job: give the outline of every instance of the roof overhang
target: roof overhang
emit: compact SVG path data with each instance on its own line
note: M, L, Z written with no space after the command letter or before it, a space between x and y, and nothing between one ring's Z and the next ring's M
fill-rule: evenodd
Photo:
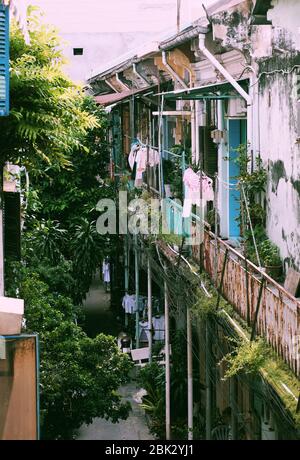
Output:
M192 39L197 37L200 33L206 33L210 30L208 29L210 28L198 25L191 25L177 34L176 34L169 38L163 41L159 44L159 49L164 50L168 50L173 48Z
M118 93L112 93L104 95L95 96L94 100L99 104L104 106L115 105L118 103L125 102L130 98L133 96L142 96L149 95L149 93L154 93L154 88L156 88L157 87L149 86L151 87L141 89L137 89L126 91L125 91Z
M171 92L160 93L160 95L164 95L164 99L175 100L188 100L223 99L239 98L241 97L235 89L230 83L226 82L219 82L221 83L216 83L188 89L169 91ZM248 79L243 79L237 82L245 89L247 89L248 83Z

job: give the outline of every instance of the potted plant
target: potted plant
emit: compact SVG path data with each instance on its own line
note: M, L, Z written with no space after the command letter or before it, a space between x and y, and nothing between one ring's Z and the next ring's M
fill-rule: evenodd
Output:
M259 247L259 251L263 264L266 269L266 273L276 280L280 279L282 275L282 262L280 256L279 248L273 243L268 239L266 239L260 243Z

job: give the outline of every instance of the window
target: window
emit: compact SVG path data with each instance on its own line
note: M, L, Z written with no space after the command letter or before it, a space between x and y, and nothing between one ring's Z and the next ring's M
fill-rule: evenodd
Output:
M83 48L73 48L73 55L76 56L83 55Z

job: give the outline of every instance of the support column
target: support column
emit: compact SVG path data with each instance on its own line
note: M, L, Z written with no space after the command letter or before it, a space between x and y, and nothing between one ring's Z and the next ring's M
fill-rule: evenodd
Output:
M134 236L135 248L135 286L136 304L137 308L136 315L136 337L135 335L136 341L136 348L139 348L139 274L138 253L138 240L137 235Z
M231 416L231 422L232 440L237 440L238 438L237 430L238 426L236 413L237 401L237 382L236 377L232 377L230 381L230 396Z
M129 286L129 263L128 244L128 237L126 234L124 237L124 255L125 275L124 286L125 294L128 294ZM127 328L128 324L128 313L125 313L125 325Z
M192 329L190 309L187 307L187 368L188 390L188 440L193 440L193 371L192 348Z
M165 416L166 422L166 440L170 440L171 435L170 424L170 348L169 325L169 306L168 293L167 284L164 280L164 285L165 307L165 382L166 404L166 412Z
M152 343L153 339L152 332L152 288L151 271L151 267L150 256L148 256L148 265L147 269L148 281L148 318L149 338L149 344L148 342L149 348L149 363L153 362L152 361Z
M3 194L1 194L0 213L0 296L4 296L5 291L4 288L4 248L3 239L4 241L3 234L4 230L3 223Z

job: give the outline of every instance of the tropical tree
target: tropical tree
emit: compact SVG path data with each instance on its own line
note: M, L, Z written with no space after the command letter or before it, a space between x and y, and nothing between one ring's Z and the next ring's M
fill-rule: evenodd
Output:
M106 247L107 240L96 233L95 221L97 217L96 204L100 198L111 196L114 186L105 180L108 152L105 131L107 120L104 112L62 73L63 60L56 31L41 24L38 16L31 8L28 20L31 43L26 44L21 33L13 25L11 33L11 115L0 120L0 162L12 161L27 168L30 178L30 190L27 194L27 206L24 218L22 249L22 261L18 263L6 262L6 295L23 297L25 305L26 332L38 332L40 339L40 381L42 437L48 439L68 439L84 423L90 423L95 416L109 418L114 422L128 415L129 405L121 401L117 389L126 382L131 365L129 359L119 351L113 337L101 334L94 339L88 338L80 326L82 312L79 304L88 288L91 278Z
M82 141L88 129L97 127L97 118L91 113L83 109L82 103L85 96L80 88L64 75L62 71L63 59L59 46L59 41L55 30L41 24L40 16L30 7L28 19L28 25L30 40L30 44L26 43L22 33L17 26L13 24L11 30L10 45L11 67L10 90L11 109L9 116L0 118L0 149L2 162L9 161L24 165L32 170L36 169L39 173L44 170L51 164L59 166L66 166L71 163L67 157L75 148L83 147Z
M130 409L130 405L121 401L121 397L116 390L127 381L131 363L126 355L120 352L113 337L100 334L94 339L89 338L76 323L76 312L70 299L60 294L50 292L47 284L40 280L39 274L25 268L23 272L24 278L20 285L20 292L26 303L26 310L25 315L27 332L39 332L41 352L40 378L41 384L41 415L42 437L46 439L69 439L83 423L91 423L94 417L101 417L108 418L115 422L119 419L126 418Z

